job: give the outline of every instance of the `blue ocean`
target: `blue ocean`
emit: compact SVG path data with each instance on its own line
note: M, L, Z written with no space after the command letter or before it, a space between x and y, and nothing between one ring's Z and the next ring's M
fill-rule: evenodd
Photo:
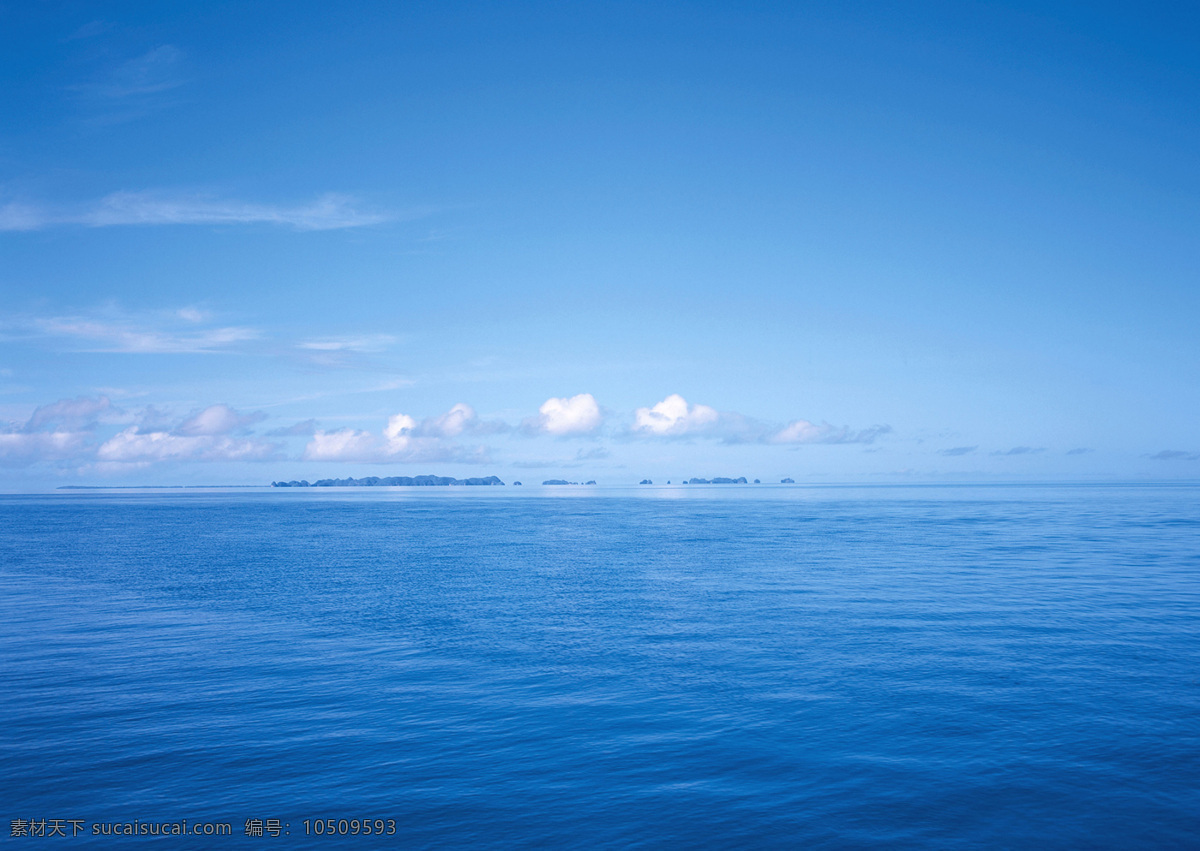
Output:
M0 834L15 847L792 848L1200 848L1200 487L1152 485L831 487L776 486L412 488L83 491L0 496ZM154 836L186 819L187 831L231 829L228 835Z

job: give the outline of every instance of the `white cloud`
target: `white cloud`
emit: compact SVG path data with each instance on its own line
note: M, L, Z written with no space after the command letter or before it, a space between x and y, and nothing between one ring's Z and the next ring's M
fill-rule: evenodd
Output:
M38 206L12 201L0 209L0 230L25 231L71 225L91 227L175 225L220 225L265 224L288 226L298 230L312 231L342 229L377 224L393 218L382 213L363 210L354 198L346 194L327 193L306 204L294 205L277 205L256 203L196 194L175 194L151 191L120 191L76 208Z
M721 417L715 409L705 405L689 405L680 394L671 394L665 399L649 408L640 408L635 411L634 432L651 435L671 436L710 431L715 427Z
M88 430L94 428L99 420L124 413L112 405L107 396L93 397L81 397L66 399L38 407L29 418L22 430L28 432L44 430L47 425L63 428L71 426Z
M387 442L387 447L393 453L403 452L410 445L416 424L415 420L411 416L403 414L397 414L389 417L383 435Z
M234 438L229 435L263 419L262 413L243 415L224 403L207 407L187 418L173 429L153 428L143 430L144 426L130 426L104 442L96 451L96 459L102 462L145 463L167 461L227 461L270 460L278 457L279 445L252 438Z
M277 457L278 446L252 438L235 438L228 435L264 418L262 414L243 415L224 404L210 406L192 415L172 429L160 424L148 427L145 422L164 417L152 408L145 412L142 425L130 426L97 444L97 430L101 423L128 422L131 417L112 405L107 396L66 399L38 407L24 424L0 431L0 461L9 464L68 461L83 463L93 460L108 464L145 464L167 460L217 461L267 460Z
M0 461L9 464L26 464L41 461L51 461L69 458L85 450L89 439L93 433L89 431L55 431L51 432L0 432Z
M210 314L207 312L194 307L186 307L176 311L176 315L187 322L196 323L202 322L209 318Z
M377 435L367 431L347 428L334 431L316 431L303 452L303 460L314 461L389 463L445 462L460 463L488 463L489 457L486 447L466 447L432 438L412 437L403 433L387 436Z
M378 437L368 432L354 429L342 429L329 432L319 430L314 433L303 454L303 459L313 461L367 461L378 460L380 452Z
M855 431L846 426L836 427L826 423L818 425L803 419L792 422L768 437L765 442L775 444L870 444L878 437L891 431L890 426L882 425L873 426L869 428Z
M427 418L414 428L414 434L431 437L450 438L466 433L494 433L509 430L506 424L494 421L487 422L480 420L472 407L464 403L457 403L447 412L439 416Z
M474 409L460 402L442 415L427 418L418 423L412 416L400 413L389 417L381 434L349 428L332 431L316 431L305 448L303 460L394 463L445 461L450 462L485 463L488 457L486 447L469 448L453 442L454 438L477 431L488 432L495 424L479 422Z
M0 461L8 465L25 465L43 461L59 461L89 452L91 447L89 443L100 421L119 419L123 414L106 396L65 399L36 408L26 422L20 425L12 424L0 431Z
M442 415L429 420L423 429L425 433L442 437L456 437L472 426L477 421L477 415L471 407L463 403L457 403L449 411Z
M821 439L823 432L822 428L806 420L797 420L790 423L771 437L771 442L780 443L810 443L817 442Z
M136 427L130 427L113 436L97 449L96 458L103 462L221 461L269 460L277 457L277 446L262 441L207 434L192 436L163 431L142 432Z
M399 414L390 418L385 433L390 439L407 438L425 438L446 439L458 437L467 434L494 434L508 431L511 427L501 421L485 421L480 419L472 407L464 403L457 403L446 413L436 416L425 418L418 423L411 416Z
M846 426L836 427L826 423L817 424L803 419L794 420L782 427L769 425L738 413L718 411L711 407L699 404L691 405L679 394L672 394L652 407L636 409L631 434L643 437L706 437L718 439L727 444L754 443L784 445L856 443L870 444L879 436L890 431L890 426L883 425L855 431Z
M539 416L528 418L522 423L522 428L525 432L533 434L542 433L557 436L573 436L593 433L602 423L603 415L597 402L591 394L586 393L567 398L549 398L539 409Z
M245 428L264 419L265 415L259 412L247 415L239 414L227 405L217 404L208 407L190 417L174 430L177 435L188 436L211 436L228 434Z

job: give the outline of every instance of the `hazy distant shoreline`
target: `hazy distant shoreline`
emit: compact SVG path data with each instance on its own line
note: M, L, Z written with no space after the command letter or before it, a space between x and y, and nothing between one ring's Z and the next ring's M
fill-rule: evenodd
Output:
M95 489L100 490L123 489L204 489L251 488L264 487L260 485L249 485L208 484L204 485L64 485L56 487L57 491L66 489L75 490Z
M272 482L271 487L367 487L382 486L386 487L399 486L504 486L505 482L494 476L460 479L427 475L412 477L378 477L372 476L359 479L352 478L340 479L324 479L311 483L306 480L283 482Z
M499 486L506 486L497 476L458 478L429 475L382 477L370 476L361 478L323 479L312 482L306 480L272 481L269 486L273 488L354 487ZM185 485L179 484L159 485L60 485L57 490L138 490L260 488L268 485L225 484ZM745 477L732 478L716 477L711 479L695 478L680 479L678 484L749 484ZM542 481L542 485L597 485L594 479L582 483L558 479ZM654 484L650 479L642 479L641 486ZM792 479L784 478L780 483L789 484L794 483ZM760 484L760 480L754 479L753 484ZM514 485L522 484L517 480Z

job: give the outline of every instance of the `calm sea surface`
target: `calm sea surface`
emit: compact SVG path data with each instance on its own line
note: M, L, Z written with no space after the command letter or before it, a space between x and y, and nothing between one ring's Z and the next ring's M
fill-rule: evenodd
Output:
M425 488L61 493L0 499L0 836L15 847L367 847L761 848L830 847L959 848L1200 847L1200 488L1184 486L802 488L691 486L684 488ZM92 837L96 825L186 820L233 825L231 838ZM83 824L76 838L12 840L14 822L59 819ZM340 818L382 824L391 836L338 836ZM252 820L279 819L283 838L245 836Z

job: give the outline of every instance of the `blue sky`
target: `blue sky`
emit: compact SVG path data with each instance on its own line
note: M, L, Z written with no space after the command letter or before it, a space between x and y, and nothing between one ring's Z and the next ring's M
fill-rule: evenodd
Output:
M0 487L34 490L63 484L234 483L371 474L591 478L610 483L720 475L811 481L1188 479L1200 476L1200 263L1199 13L1184 4L690 4L90 3L0 4Z

